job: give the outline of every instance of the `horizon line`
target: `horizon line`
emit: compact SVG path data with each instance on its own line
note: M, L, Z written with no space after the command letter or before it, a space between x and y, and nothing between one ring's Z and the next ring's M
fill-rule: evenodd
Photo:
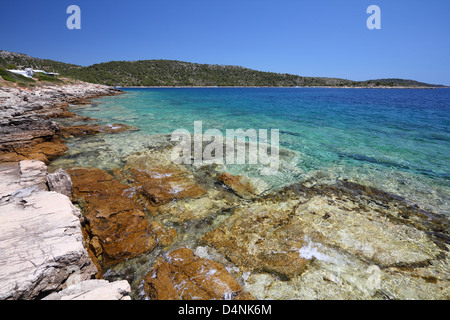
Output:
M16 54L25 55L31 58L45 60L50 60L61 63L73 65L79 67L86 68L91 67L95 65L104 64L114 62L129 62L152 61L168 61L195 64L212 66L235 67L260 72L271 73L285 75L289 75L301 77L306 78L316 78L333 79L346 80L356 82L374 81L381 80L403 80L414 81L434 86L439 86L450 87L450 85L424 82L419 80L403 78L382 78L362 80L354 80L346 78L341 78L330 76L306 76L292 73L284 72L264 71L250 68L238 65L216 64L205 63L185 61L181 60L158 58L160 59L149 59L127 60L112 60L94 63L89 65L84 65L67 62L45 58L34 57L29 54L0 49L0 52L7 52Z

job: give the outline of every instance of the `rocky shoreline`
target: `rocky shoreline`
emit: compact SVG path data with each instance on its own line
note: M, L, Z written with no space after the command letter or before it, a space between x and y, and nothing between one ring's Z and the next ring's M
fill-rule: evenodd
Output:
M68 197L60 193L62 188L47 188L47 181L54 181L53 186L62 180L60 176L53 174L48 175L46 166L43 162L35 160L25 160L18 163L8 163L0 164L0 190L1 194L0 207L0 278L0 300L17 299L40 299L50 295L48 298L74 299L82 294L92 294L106 285L111 286L111 290L104 290L101 299L129 299L130 288L128 283L102 283L92 282L91 278L98 272L85 247L82 232L82 217L79 209L75 208ZM71 293L72 297L66 293L68 289ZM66 186L70 179L66 177ZM79 286L78 291L72 286Z
M110 283L105 280L91 280L99 272L87 251L83 235L83 219L79 209L73 206L70 200L72 190L70 177L63 171L48 174L46 164L67 150L63 139L73 134L97 133L112 130L98 126L75 127L63 128L51 119L62 117L77 117L68 111L69 103L86 103L89 99L106 95L120 94L120 91L107 87L83 83L78 85L46 86L32 89L17 87L0 87L0 242L0 300L12 299L62 299L129 299L130 287L126 281Z
M63 142L65 137L76 134L96 133L115 130L120 131L124 130L125 126L112 126L108 127L90 126L65 128L52 121L56 118L72 118L80 120L90 120L85 118L79 117L68 111L69 104L83 104L96 97L121 94L120 90L104 86L83 83L74 85L56 86L45 86L32 89L18 87L12 88L0 87L0 162L10 162L33 159L40 160L48 164L53 159L63 154L67 149Z
M169 141L126 157L121 168L109 171L96 168L72 167L49 174L45 165L68 150L63 141L72 136L115 133L138 129L119 124L62 126L53 120L59 117L81 119L69 111L69 104L86 103L89 98L120 93L117 89L87 84L71 86L40 88L32 91L0 88L0 129L0 271L0 299L173 299L450 299L450 271L448 255L450 240L448 218L426 210L395 195L347 181L340 181L332 185L310 180L297 183L261 194L257 181L229 174L217 165L190 166L174 164L170 159L173 146ZM21 264L25 264L27 274L22 274ZM23 214L25 221L15 219Z

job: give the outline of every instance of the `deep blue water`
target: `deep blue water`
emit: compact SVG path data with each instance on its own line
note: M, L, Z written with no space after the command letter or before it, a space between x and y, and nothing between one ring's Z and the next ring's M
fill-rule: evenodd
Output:
M448 207L450 184L450 89L417 90L409 89L345 89L311 88L149 88L145 89L127 89L125 95L98 99L92 107L83 109L82 113L102 120L106 123L119 122L137 126L141 129L140 135L171 133L174 129L184 128L193 132L194 121L203 120L203 130L218 129L225 133L225 129L280 129L280 146L298 152L295 164L306 175L319 172L326 172L326 177L334 174L339 178L347 178L371 184L391 192L415 199L423 199L430 205L439 207L441 211L449 211Z

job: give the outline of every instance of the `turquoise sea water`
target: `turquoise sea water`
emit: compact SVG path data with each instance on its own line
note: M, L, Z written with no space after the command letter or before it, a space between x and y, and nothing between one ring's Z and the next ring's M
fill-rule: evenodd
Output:
M280 129L280 147L288 152L282 153L283 162L278 177L266 178L268 183L282 184L300 180L331 183L337 179L345 179L373 186L411 200L426 208L442 213L450 214L450 89L423 90L403 89L350 89L304 88L148 88L144 89L126 89L126 94L98 99L90 106L76 109L76 113L98 118L103 124L122 123L139 127L138 132L106 136L98 147L111 156L103 161L110 162L152 144L154 135L171 133L176 129L186 129L193 133L195 121L203 121L203 130L218 129L225 133L225 129ZM99 161L104 156L98 148L95 154L78 151L74 147L79 142L75 140L68 143L74 153L68 155L65 160L77 157L77 163L83 164L82 157L92 156ZM248 167L228 166L227 170L233 173L245 173L258 177L258 172ZM96 148L98 137L84 143Z

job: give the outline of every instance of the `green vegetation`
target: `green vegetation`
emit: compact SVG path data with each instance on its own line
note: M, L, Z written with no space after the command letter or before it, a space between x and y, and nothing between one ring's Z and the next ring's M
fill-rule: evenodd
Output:
M293 86L300 85L300 81L301 77L291 75L261 72L234 66L230 66L208 65L166 60L149 60L145 61L139 61L127 62L123 61L98 64L83 68L68 70L65 75L88 82L99 83L110 85L133 86Z
M18 68L17 67L15 64L11 64L11 63L7 65L6 64L6 69L12 70L11 69L13 70Z
M381 79L364 81L363 83L367 84L368 85L381 86L398 87L396 86L409 87L419 86L422 87L435 87L440 85L433 85L413 80L397 79L392 78L394 79Z
M367 87L376 87L383 86L394 87L398 86L413 87L419 86L426 87L435 87L432 85L411 80L395 79L386 79L363 81L353 81L344 79L317 77L304 77L296 75L265 72L258 71L236 66L209 65L168 60L146 60L142 61L116 61L98 64L81 68L73 68L60 73L70 77L88 82L119 86L248 86L292 87L299 86Z
M0 66L6 67L11 70L12 68L7 67L10 64L17 67L13 69L21 68L27 68L40 69L44 70L48 72L59 72L61 71L79 67L79 66L74 65L51 60L45 59L34 58L24 54L16 53L5 51L0 50Z
M88 82L116 86L263 86L278 87L313 86L352 87L396 87L400 86L407 87L436 87L437 85L423 83L412 80L394 79L383 79L363 81L354 81L345 79L318 77L303 77L298 75L263 72L237 66L210 65L169 60L116 61L97 64L85 67L50 60L34 58L27 55L5 51L0 51L0 65L5 66L9 64L14 64L21 68L30 67L36 69L42 69L48 72L58 72L61 76ZM41 76L38 80L47 81L58 81L60 80L46 76L45 80Z
M63 83L63 81L55 77L50 76L43 73L35 73L33 77L38 79L40 81L44 81L58 83Z
M32 79L21 75L10 72L6 70L2 67L0 65L0 75L4 80L14 82L24 83L26 84L35 82L36 81Z

